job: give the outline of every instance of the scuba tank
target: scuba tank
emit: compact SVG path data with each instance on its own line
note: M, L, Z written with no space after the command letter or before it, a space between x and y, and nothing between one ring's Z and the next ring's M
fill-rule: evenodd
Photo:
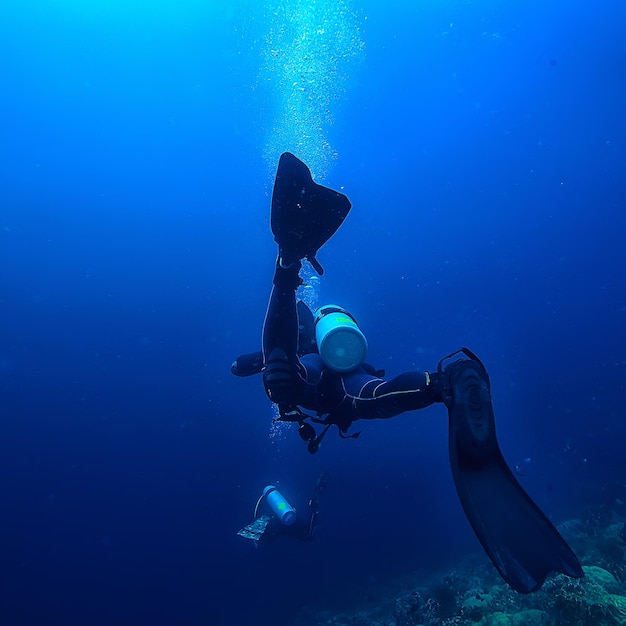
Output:
M353 316L340 306L336 305L326 305L317 309L315 317L315 330L316 340L320 356L325 365L335 372L342 373L348 372L362 365L366 359L368 346L366 338L358 326Z
M264 488L262 497L265 497L267 503L272 511L284 525L292 525L296 520L297 515L295 509L291 506L280 492L273 485L269 485Z

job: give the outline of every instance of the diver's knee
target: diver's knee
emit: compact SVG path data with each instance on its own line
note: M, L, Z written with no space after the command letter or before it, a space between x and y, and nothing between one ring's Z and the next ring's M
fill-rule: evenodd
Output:
M296 386L295 375L291 364L284 350L280 348L275 348L269 355L266 361L263 373L263 380L266 393L269 399L276 404L290 404L295 402Z

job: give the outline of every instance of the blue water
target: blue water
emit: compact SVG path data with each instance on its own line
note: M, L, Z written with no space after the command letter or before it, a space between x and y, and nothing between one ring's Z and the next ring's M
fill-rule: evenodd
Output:
M0 622L10 625L291 624L303 610L358 605L395 575L447 566L479 548L458 504L448 467L446 412L441 405L386 421L363 423L361 439L342 441L331 432L318 455L310 457L293 429L271 427L273 412L259 379L236 380L228 371L235 356L258 349L275 256L269 225L271 183L280 151L291 150L307 162L318 180L349 195L354 208L341 230L318 256L327 271L319 284L319 299L343 304L356 315L369 340L371 362L393 374L412 368L433 369L439 358L465 344L479 354L490 371L500 444L511 465L523 463L522 484L556 523L623 492L625 487L626 233L626 80L625 5L621 1L525 3L291 0L284 3L28 0L1 4L0 16ZM258 550L235 532L251 520L254 504L264 485L277 482L297 505L305 502L320 472L331 471L313 544L279 542Z

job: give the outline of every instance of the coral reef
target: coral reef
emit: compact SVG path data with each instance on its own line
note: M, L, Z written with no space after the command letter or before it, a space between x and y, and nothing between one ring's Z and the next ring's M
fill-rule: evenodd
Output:
M572 579L560 574L550 577L539 591L528 595L517 594L507 587L484 560L477 564L476 558L468 558L451 571L435 576L418 576L407 582L406 591L392 598L386 598L376 606L349 613L319 613L316 619L305 621L312 626L621 626L626 625L626 518L609 509L600 509L585 513L581 518L568 521L560 526L560 530L573 547L583 564L585 578Z

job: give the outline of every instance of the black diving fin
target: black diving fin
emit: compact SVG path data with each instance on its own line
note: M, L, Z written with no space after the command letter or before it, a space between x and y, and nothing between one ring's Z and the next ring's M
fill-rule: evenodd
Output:
M271 210L271 228L278 245L281 262L285 267L298 260L306 258L321 276L323 269L316 258L317 252L339 228L351 209L351 203L345 195L322 186L313 181L309 168L292 154L287 152L280 157L273 190Z
M487 554L504 580L517 592L530 593L540 588L549 572L560 572L572 577L584 576L579 560L555 527L522 488L505 462L496 437L494 416L491 399L489 378L483 365L475 355L465 348L461 352L470 358L452 362L445 369L444 376L448 377L448 385L443 398L449 413L449 450L451 467L456 489L466 516ZM450 357L446 357L438 364L440 374L443 361Z

